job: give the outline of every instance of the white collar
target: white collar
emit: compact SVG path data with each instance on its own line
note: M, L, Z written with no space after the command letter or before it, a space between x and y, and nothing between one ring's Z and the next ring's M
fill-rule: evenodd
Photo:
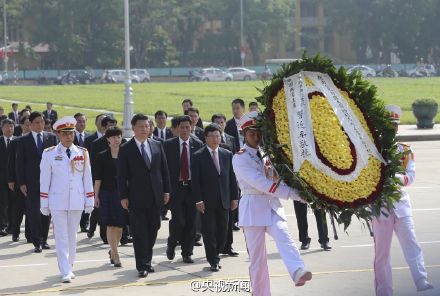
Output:
M206 146L208 149L211 155L214 150L218 156L218 153L219 147L215 148L217 149L212 149L208 146Z
M189 145L189 142L190 138L189 138L185 141L181 138L179 136L179 141L181 146L184 142L188 145Z

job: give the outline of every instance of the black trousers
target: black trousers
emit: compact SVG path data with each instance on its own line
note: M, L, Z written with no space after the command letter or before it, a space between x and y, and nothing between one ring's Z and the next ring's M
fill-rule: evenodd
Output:
M90 215L90 221L89 228L88 232L93 233L91 232L95 232L98 224L99 218L99 208L94 207L94 209ZM100 236L101 240L105 243L107 243L106 230L107 225L101 225L100 223Z
M10 227L10 221L9 217L10 217L9 213L10 211L9 207L10 207L9 203L10 199L10 192L12 193L7 186L7 184L2 184L0 190L0 230L5 229L5 230Z
M20 233L20 229L23 219L24 214L25 216L26 210L26 199L23 195L18 188L13 192L11 194L11 201L10 205L11 211L11 235L18 237ZM30 216L26 215L25 226L25 237L30 240L32 239L31 234L29 222L29 217Z
M40 196L39 192L30 191L28 187L28 193L25 198L26 202L26 211L29 219L32 241L35 247L39 246L43 243L47 242L48 235L50 223L50 216L45 216L40 213Z
M294 201L294 207L296 216L299 235L299 240L303 243L310 243L311 239L308 235L307 209L307 204L298 201ZM329 241L328 234L328 230L325 212L319 209L313 211L316 219L317 226L319 238L318 242L321 244L325 243Z
M81 216L80 225L81 230L84 229L88 229L89 223L90 214L86 213L85 214L84 210Z
M219 207L205 209L205 213L201 214L202 226L202 232L206 257L210 265L217 264L220 262L219 253L224 249L226 241L227 235L229 216L229 210L225 209L221 206L217 206Z
M230 210L229 209L229 213L228 226L226 240L225 245L223 249L223 252L226 253L232 250L233 238L233 226L235 222L234 217L237 212L237 210L232 211Z
M161 211L154 206L152 208L138 209L129 209L130 227L132 231L134 252L135 253L136 267L138 271L145 270L147 265L151 265L153 251L161 221Z
M195 232L196 208L192 198L190 186L186 186L184 187L179 187L178 192L176 192L175 198L170 205L172 216L171 220L169 222L169 229L168 246L172 248L176 247L178 242L180 242L182 253L181 251L182 256L191 256L193 253L195 238Z

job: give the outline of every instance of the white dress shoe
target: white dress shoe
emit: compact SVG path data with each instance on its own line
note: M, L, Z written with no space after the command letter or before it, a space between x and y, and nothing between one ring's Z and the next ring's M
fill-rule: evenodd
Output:
M65 275L67 276L62 276L62 281L61 279L62 283L70 283L71 281L71 276L69 275Z
M431 289L433 289L433 285L432 285L427 281L428 280L423 278L419 280L418 280L416 285L417 289L417 291L423 291Z
M306 282L311 280L312 278L312 273L309 271L299 268L295 273L293 280L294 280L295 284L295 286L303 286Z
M71 279L75 279L76 276L75 275L72 271L70 274Z

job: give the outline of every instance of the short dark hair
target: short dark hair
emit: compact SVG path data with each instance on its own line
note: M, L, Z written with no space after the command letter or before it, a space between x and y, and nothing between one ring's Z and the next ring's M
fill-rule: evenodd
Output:
M235 98L232 102L232 105L236 104L240 104L243 108L245 107L245 103L244 103L243 99L239 98Z
M37 111L33 111L30 115L29 118L30 122L33 122L36 118L40 117L44 118L43 114L42 113Z
M23 116L23 113L27 111L31 112L31 110L27 108L22 109L19 113L20 116Z
M18 106L18 103L12 103L12 107L17 106Z
M108 116L107 116L104 118L103 119L101 123L101 126L105 127L110 123L112 123L117 124L117 120Z
M171 120L171 127L173 128L177 128L177 127L179 123L178 117L173 117Z
M4 119L1 121L1 127L2 127L7 124L14 125L15 125L14 121L8 118Z
M215 113L217 114L213 114L211 118L211 122L213 122L214 123L216 119L221 118L223 118L226 122L226 116L224 114L220 113Z
M20 119L20 124L24 124L26 120L27 118L28 120L29 116L21 116Z
M107 138L109 138L113 136L117 136L121 135L122 137L122 130L119 128L115 126L114 127L110 127L110 128L106 130L104 136Z
M221 129L219 125L215 123L213 123L209 124L209 125L205 127L204 132L205 137L207 137L210 132L213 132L218 131L221 135Z
M191 118L187 115L183 115L175 117L176 121L176 127L177 127L183 122L188 122L189 124L193 123L191 122Z
M199 112L198 108L194 107L191 107L187 109L187 112L196 112L199 116Z
M30 105L26 105L25 108L26 109L30 111L32 111L32 109Z
M253 101L251 102L250 102L248 106L250 106L248 107L254 106L258 107L258 103L254 101Z
M191 99L187 98L182 101L182 105L185 103L189 103L191 107L192 105L193 107L193 101Z
M75 114L74 117L76 120L79 116L80 117L84 116L85 118L85 114L84 114L80 112L79 112Z
M146 120L148 123L148 119L150 119L145 115L141 113L137 113L139 114L134 115L132 119L131 120L131 125L134 126L136 125L137 121Z
M95 118L95 123L97 123L100 117L105 116L107 116L105 114L101 113L102 114L98 114Z
M46 104L54 105L53 104L52 102L46 102Z
M162 110L158 110L154 115L155 119L157 116L161 116L163 115L167 118L168 116L166 112Z

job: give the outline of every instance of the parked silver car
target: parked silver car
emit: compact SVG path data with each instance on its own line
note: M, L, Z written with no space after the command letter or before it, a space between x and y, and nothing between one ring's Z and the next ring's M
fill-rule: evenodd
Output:
M198 71L193 72L192 75L191 80L196 81L232 81L233 79L233 75L220 69L216 68L205 68Z
M245 68L239 67L232 67L227 69L227 72L231 73L233 75L233 79L236 80L254 80L257 78L256 71Z
M149 72L145 69L131 69L130 72L133 75L138 76L141 82L150 82L151 78Z
M125 70L106 70L107 74L111 76L115 82L124 82L125 80ZM135 75L131 73L130 76L133 83L137 83L141 81L139 77L140 76ZM105 79L104 75L107 75L104 72L103 77L101 77L101 81Z
M363 77L374 77L376 76L376 72L374 69L364 65L359 65L355 66L348 68L347 73L350 74L353 72L357 71L361 73Z

